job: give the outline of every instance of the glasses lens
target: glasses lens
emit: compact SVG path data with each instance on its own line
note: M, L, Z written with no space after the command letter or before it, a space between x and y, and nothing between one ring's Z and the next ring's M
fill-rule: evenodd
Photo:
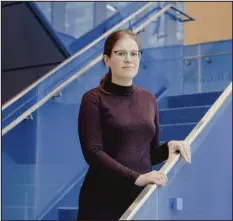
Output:
M129 53L132 60L136 61L140 59L141 57L141 52L139 51L133 51L135 52L131 52ZM129 52L123 51L114 51L114 52L119 58L123 60L127 59L128 53Z

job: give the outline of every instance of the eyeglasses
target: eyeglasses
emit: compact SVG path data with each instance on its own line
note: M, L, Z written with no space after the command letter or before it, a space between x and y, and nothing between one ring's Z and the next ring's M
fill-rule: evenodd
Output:
M123 50L117 50L119 51L114 51L114 54L122 60L126 60L128 56L129 53L130 53L130 56L133 61L138 61L142 58L141 57L142 52L140 51L134 51L127 53L129 52L127 52Z

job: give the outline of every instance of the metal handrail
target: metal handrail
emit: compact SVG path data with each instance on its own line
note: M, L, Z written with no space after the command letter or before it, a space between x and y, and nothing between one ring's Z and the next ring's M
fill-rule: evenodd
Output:
M50 71L42 77L35 82L29 86L24 90L11 99L2 106L2 110L6 109L7 107L20 98L28 92L34 88L43 81L49 77L53 74L58 70L77 57L82 54L100 41L106 37L111 33L121 26L126 23L133 18L145 10L153 4L153 2L150 2L148 3L126 18L122 21L118 23L118 24L114 26L99 37L94 40L79 51L63 62Z
M65 87L73 81L80 76L86 71L88 70L102 59L103 54L101 52L101 55L100 55L83 68L76 74L72 76L51 92L30 108L22 114L16 119L8 125L2 130L2 136L4 135L13 128L17 125L33 112L45 103L56 94L58 93ZM132 31L135 33L137 33L144 29L147 25L159 17L170 9L177 10L172 4L169 4L164 7L156 13L150 16L150 18L144 22ZM117 25L124 24L123 21L122 22ZM115 29L119 26L115 27L114 25ZM107 34L109 32L106 32L106 36ZM125 19L124 21L127 22Z
M195 59L195 58L210 57L216 56L227 55L232 54L232 52L222 52L218 53L206 54L194 56L190 56L184 57L184 60Z
M232 81L228 86L207 112L204 116L189 134L186 138L185 140L190 146L197 137L202 131L217 112L226 100L232 93ZM153 192L156 190L157 186L156 184L148 184L143 190L131 205L121 217L120 220L131 220L136 213L142 206ZM159 171L163 172L167 175L174 166L178 161L180 158L180 154L177 154L173 157L168 159L166 162Z

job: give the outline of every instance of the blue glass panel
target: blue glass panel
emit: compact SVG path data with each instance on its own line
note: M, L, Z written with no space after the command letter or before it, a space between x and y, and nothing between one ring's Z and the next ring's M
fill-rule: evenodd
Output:
M232 80L232 64L231 66L232 60L232 54L227 54L229 55L223 55L206 57L202 58L201 65L202 63L201 78L201 92L205 92L222 91L225 89Z
M184 69L183 94L190 94L212 92L223 91L232 80L232 66L231 62L232 58L232 40L227 40L225 41L221 41L205 43L197 45L190 45L185 46L184 51Z
M182 220L186 219L199 220L228 220L232 219L232 133L232 95L230 95L207 125L194 141L191 145L192 159L192 164L187 164L182 158L168 174L168 182L166 186L160 187L154 191L140 209L136 213L132 219L135 220L148 220L152 219L165 220Z
M2 168L2 220L16 220L35 219L36 176L36 128L35 130L36 122L36 116L34 121L23 122L14 128L2 137L2 154L1 158Z

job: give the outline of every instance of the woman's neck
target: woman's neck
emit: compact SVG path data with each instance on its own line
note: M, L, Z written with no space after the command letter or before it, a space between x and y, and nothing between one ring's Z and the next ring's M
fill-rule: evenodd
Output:
M122 86L131 86L132 84L132 79L130 78L119 78L117 77L112 75L112 83Z

